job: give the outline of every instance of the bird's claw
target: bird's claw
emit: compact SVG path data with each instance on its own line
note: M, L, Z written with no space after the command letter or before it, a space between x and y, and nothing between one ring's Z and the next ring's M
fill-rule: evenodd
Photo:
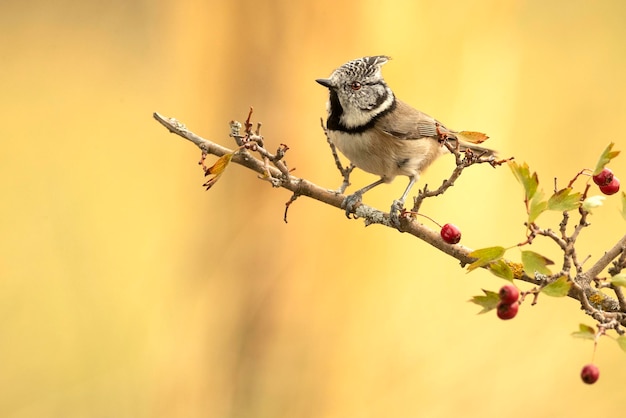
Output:
M362 201L362 193L356 192L355 193L347 196L342 203L341 207L345 210L346 217L351 218L351 214L354 213L355 208L354 207Z
M390 209L390 222L394 227L399 228L400 226L400 218L404 211L404 202L400 200L394 200L394 201Z

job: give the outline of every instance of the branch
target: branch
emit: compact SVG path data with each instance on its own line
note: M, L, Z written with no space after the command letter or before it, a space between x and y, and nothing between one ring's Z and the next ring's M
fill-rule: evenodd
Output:
M599 274L618 256L623 252L626 247L626 235L625 235L608 251L590 268L584 273L580 275L581 282L588 285Z
M438 233L419 223L403 218L399 229L421 239L449 255L457 259L464 265L474 261L469 255L471 249L458 245L451 245L446 243L440 238ZM305 179L289 175L288 180L279 185L299 196L306 196L340 209L345 195L319 186ZM220 157L235 151L205 139L188 130L183 124L172 118L167 118L155 112L153 117L171 132L180 136L194 143L203 153L210 154ZM234 154L232 161L263 175L269 170L272 176L277 177L281 176L281 172L273 167L266 167L264 162L254 157L248 152L244 151ZM364 218L366 225L377 224L393 227L389 219L389 214L361 203L355 210L357 217Z
M235 121L231 123L231 136L235 137L239 148L235 150L224 147L201 137L188 130L185 125L172 118L165 117L155 112L153 117L171 132L188 140L197 146L203 153L221 157L228 154L233 154L231 161L258 173L260 178L267 180L268 173L276 181L272 181L273 187L281 187L290 191L294 194L286 204L286 210L300 196L306 196L342 210L342 203L346 196L339 191L333 191L319 186L307 180L292 175L281 165L281 170L267 164L267 159L275 165L282 158L271 154L262 147L262 138L258 134L258 127L254 136L250 131L249 116L246 125L246 134L240 135ZM477 260L469 256L473 249L457 244L448 244L441 238L439 233L417 222L409 216L400 216L400 225L396 227L390 222L389 213L361 203L356 206L355 215L364 219L366 226L376 224L396 229L401 232L410 234L458 260L462 267ZM588 306L591 300L595 308L608 312L620 312L620 305L618 301L589 286L583 288L574 285L568 295L581 302L582 306ZM621 252L626 244L626 235L622 240L593 266L586 274L591 275L590 281ZM520 263L504 260L511 268L514 274L514 279L525 281L537 285L537 279L526 275ZM348 177L353 167L343 168L335 152L335 161L344 178L344 185L348 184ZM246 135L256 138L248 138L255 142L251 150L258 152L266 161L258 159L252 155L246 147ZM443 184L448 187L453 184L453 180Z

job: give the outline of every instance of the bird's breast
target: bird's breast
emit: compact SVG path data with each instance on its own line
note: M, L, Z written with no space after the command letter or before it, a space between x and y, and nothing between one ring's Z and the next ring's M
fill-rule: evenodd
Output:
M351 163L365 171L382 176L385 171L383 156L379 152L376 146L376 139L371 132L367 131L360 133L348 133L341 131L330 131L330 137L332 141L343 155L350 160Z
M434 138L425 138L413 140L399 139L374 128L360 133L348 133L341 131L329 131L329 137L342 154L353 164L364 171L380 176L390 182L394 177L400 175L415 176L441 154L442 148Z

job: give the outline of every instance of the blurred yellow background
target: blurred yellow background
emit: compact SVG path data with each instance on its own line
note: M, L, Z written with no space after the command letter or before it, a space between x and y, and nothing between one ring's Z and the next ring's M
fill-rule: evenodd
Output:
M583 167L591 167L609 141L626 150L622 131L626 109L626 2L614 1L293 1L15 1L5 0L0 7L0 101L2 108L0 170L3 194L0 210L0 417L43 417L492 417L617 416L622 414L626 356L606 337L595 356L602 375L596 386L585 386L578 377L582 365L591 361L592 343L569 337L581 321L591 323L572 300L541 298L538 306L523 305L515 321L501 322L492 314L477 317L478 307L466 302L482 288L496 290L503 282L482 271L466 275L454 260L417 240L389 229L348 221L340 211L301 197L290 209L288 225L281 221L288 191L274 189L240 166L231 166L211 192L203 191L198 149L168 132L150 117L153 111L177 118L198 134L230 147L228 121L244 119L251 104L271 150L281 142L290 146L286 159L296 174L333 189L341 183L319 126L328 93L313 81L349 60L363 55L386 54L394 58L382 72L398 96L453 128L483 131L491 135L489 145L537 170L547 191L557 176L562 184ZM439 221L458 224L466 246L513 245L524 237L522 192L508 168L472 167L447 194L426 202L422 210ZM597 257L625 232L614 197L592 218L593 226L581 237L581 254ZM405 179L368 193L365 202L384 209L405 189ZM421 180L436 185L453 169L451 158L439 160ZM353 189L373 181L373 176L359 172L352 177ZM553 246L538 243L534 248L560 260ZM621 156L612 167L620 176Z

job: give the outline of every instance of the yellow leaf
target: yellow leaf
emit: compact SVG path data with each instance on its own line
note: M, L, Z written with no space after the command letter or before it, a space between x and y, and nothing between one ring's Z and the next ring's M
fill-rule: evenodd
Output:
M214 164L214 165L209 168L208 169L206 175L210 174L219 175L223 172L232 159L233 155L232 153L228 153L219 158Z
M210 178L202 185L208 190L214 185L223 173L226 168L230 162L234 154L233 153L229 153L222 156L210 167L206 169L205 176L212 175L214 176Z
M475 144L479 144L485 141L489 138L486 134L480 132L470 131L462 131L458 133L458 135L468 142Z

